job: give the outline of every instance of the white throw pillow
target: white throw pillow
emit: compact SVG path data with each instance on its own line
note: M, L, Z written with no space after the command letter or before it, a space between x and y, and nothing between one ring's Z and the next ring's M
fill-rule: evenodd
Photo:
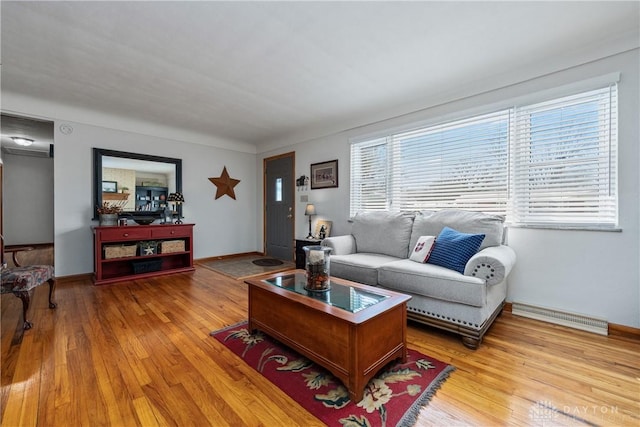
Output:
M420 236L417 241L415 246L410 256L410 260L421 263L426 263L430 255L435 242L435 236Z

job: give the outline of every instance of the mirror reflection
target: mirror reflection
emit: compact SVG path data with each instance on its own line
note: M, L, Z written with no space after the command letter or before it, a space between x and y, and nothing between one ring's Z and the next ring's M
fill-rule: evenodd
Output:
M175 165L167 163L129 159L107 156L102 157L102 201L106 200L120 203L124 211L142 211L149 212L164 208L164 204L169 193L176 192L175 183Z
M94 148L95 188L94 186L95 206L99 206L105 201L122 207L124 216L139 216L160 215L167 204L167 198L170 193L181 192L181 160L156 156L99 149ZM181 213L181 206L177 206L178 213ZM97 213L94 208L94 214L97 219Z

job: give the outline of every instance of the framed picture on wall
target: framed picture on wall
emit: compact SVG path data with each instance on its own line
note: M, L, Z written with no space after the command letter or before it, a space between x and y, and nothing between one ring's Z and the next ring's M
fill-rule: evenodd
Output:
M117 193L117 182L115 181L102 181L102 192L105 193Z
M338 187L338 159L330 161L311 164L311 189L333 188Z

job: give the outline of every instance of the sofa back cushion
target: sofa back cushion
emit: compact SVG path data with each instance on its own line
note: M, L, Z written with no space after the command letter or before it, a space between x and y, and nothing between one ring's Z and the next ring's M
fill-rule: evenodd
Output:
M383 211L357 213L353 220L352 231L356 244L356 251L360 253L374 253L387 255L402 258L408 258L409 244L411 236L413 221L413 215L404 213Z
M449 227L463 233L474 234L484 234L485 236L479 249L480 250L486 247L497 246L503 243L504 221L504 217L496 215L490 215L485 213L450 209L447 209L434 212L430 211L419 212L415 215L410 242L410 247L414 247L419 237L425 235L433 235L437 237L444 227Z

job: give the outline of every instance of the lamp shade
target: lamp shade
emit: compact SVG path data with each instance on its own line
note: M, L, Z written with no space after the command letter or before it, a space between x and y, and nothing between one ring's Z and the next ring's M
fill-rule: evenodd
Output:
M182 193L175 192L177 193L173 193L175 198L175 200L174 201L179 204L182 203L186 202Z
M167 197L166 201L169 202L175 202L176 200L176 193L170 193Z
M315 206L312 204L307 204L304 212L305 216L307 216L316 215Z

